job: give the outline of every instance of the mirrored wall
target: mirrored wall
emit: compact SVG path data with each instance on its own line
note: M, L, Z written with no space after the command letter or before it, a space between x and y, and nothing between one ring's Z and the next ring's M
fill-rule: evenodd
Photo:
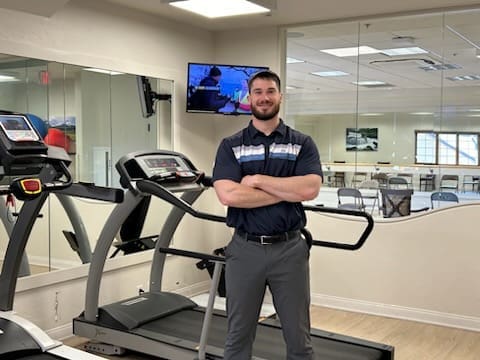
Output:
M115 163L122 156L132 151L161 148L172 150L171 101L160 101L155 104L156 115L147 118L143 117L139 100L136 75L41 60L0 55L0 109L20 112L28 114L48 144L65 148L72 161L70 168L75 181L109 187L120 188L119 179L115 169ZM37 219L27 249L29 267L22 269L23 274L34 273L80 265L86 258L72 248L63 232L73 230L64 208L55 196L50 196L41 212L41 218ZM86 229L88 248L93 250L98 233L114 205L96 200L73 199L73 203ZM8 242L9 227L13 226L22 203L17 201L13 204L5 205L5 199L0 199L5 221L0 233L0 259L3 258ZM158 93L173 94L173 81L162 79L148 78L153 90Z
M469 11L431 14L292 27L287 29L286 104L286 119L295 127L311 135L318 145L326 173L325 183L333 187L355 187L359 180L354 173L361 173L362 179L376 178L379 173L386 174L387 178L399 176L407 178L410 187L417 192L429 192L442 189L442 175L456 175L458 179L449 191L455 192L465 201L478 201L480 166L478 142L480 131L480 11ZM335 179L336 173L344 173L345 179Z

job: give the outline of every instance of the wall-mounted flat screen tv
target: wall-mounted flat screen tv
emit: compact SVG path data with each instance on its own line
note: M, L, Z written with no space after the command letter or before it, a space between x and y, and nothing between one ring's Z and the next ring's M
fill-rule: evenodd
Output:
M193 112L214 113L234 115L245 114L251 114L250 107L248 101L248 80L251 75L259 71L268 69L268 67L261 66L227 65L200 63L188 63L188 70L187 109L187 112Z
M171 100L171 94L159 94L153 91L151 86L150 81L146 76L136 75L137 84L138 92L142 114L143 118L147 118L155 114L155 102L161 100Z

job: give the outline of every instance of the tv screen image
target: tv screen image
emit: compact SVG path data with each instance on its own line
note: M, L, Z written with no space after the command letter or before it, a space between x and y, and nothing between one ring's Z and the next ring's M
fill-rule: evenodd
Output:
M243 114L252 114L248 102L248 80L251 75L259 71L268 69L268 67L258 66L209 64L205 63L188 63L188 70L187 109L187 112L198 112L215 113L236 115Z

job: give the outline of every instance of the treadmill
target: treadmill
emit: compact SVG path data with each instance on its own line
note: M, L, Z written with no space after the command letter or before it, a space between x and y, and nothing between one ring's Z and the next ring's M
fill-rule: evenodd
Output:
M116 164L122 186L127 189L124 202L116 205L101 232L90 264L84 312L72 321L74 334L93 340L86 348L111 354L119 354L128 349L166 359L178 360L189 359L222 359L227 323L226 312L212 309L224 258L217 256L170 248L173 236L183 216L187 213L199 219L224 223L225 217L197 211L191 205L211 184L211 180L203 175L186 156L177 152L153 150L135 152L123 156ZM108 253L116 234L135 207L145 198L152 196L157 197L173 205L155 243L151 268L149 291L115 303L99 306L99 297L103 270ZM162 276L167 254L171 254L210 260L215 262L208 305L203 309L188 298L175 293L161 291ZM312 341L317 358L327 360L394 360L394 347L324 331L312 329ZM253 352L254 360L284 358L285 348L279 321L271 318L258 323ZM365 229L357 243L348 244L311 240L312 245L332 247L347 250L356 250L362 246L373 228L373 219L368 213L312 206L304 208L310 211L337 213L348 216L363 216L366 221Z
M12 311L16 285L26 244L35 221L49 193L53 192L64 195L74 195L81 191L86 197L94 198L97 192L107 199L122 201L123 192L119 189L106 191L102 188L96 189L91 186L72 184L72 179L67 167L70 162L68 154L61 148L47 146L24 114L5 111L0 111L0 176L13 176L13 180L7 185L0 185L0 195L12 194L19 199L24 201L16 222L12 229L0 276L0 359L33 359L37 360L58 359L73 359L98 360L103 358L64 345L60 342L53 340L41 329L29 321L19 316Z
M92 253L88 236L86 229L76 206L71 196L60 193L54 193L64 210L73 228L73 231L62 230L72 250L76 252L83 264L90 263ZM16 213L11 213L7 206L7 202L2 198L0 198L0 219L8 236L10 237L16 220L11 218L19 215ZM30 267L27 254L23 253L22 260L18 276L22 277L31 275Z

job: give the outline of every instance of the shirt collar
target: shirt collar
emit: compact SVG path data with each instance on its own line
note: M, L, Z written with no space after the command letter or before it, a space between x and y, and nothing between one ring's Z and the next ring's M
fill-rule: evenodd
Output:
M265 134L258 130L253 126L253 124L252 120L250 120L248 128L249 134L252 138L254 138L258 136L265 136ZM285 136L286 132L286 126L282 119L281 118L279 124L277 127L272 133L270 136L274 136L276 133Z

